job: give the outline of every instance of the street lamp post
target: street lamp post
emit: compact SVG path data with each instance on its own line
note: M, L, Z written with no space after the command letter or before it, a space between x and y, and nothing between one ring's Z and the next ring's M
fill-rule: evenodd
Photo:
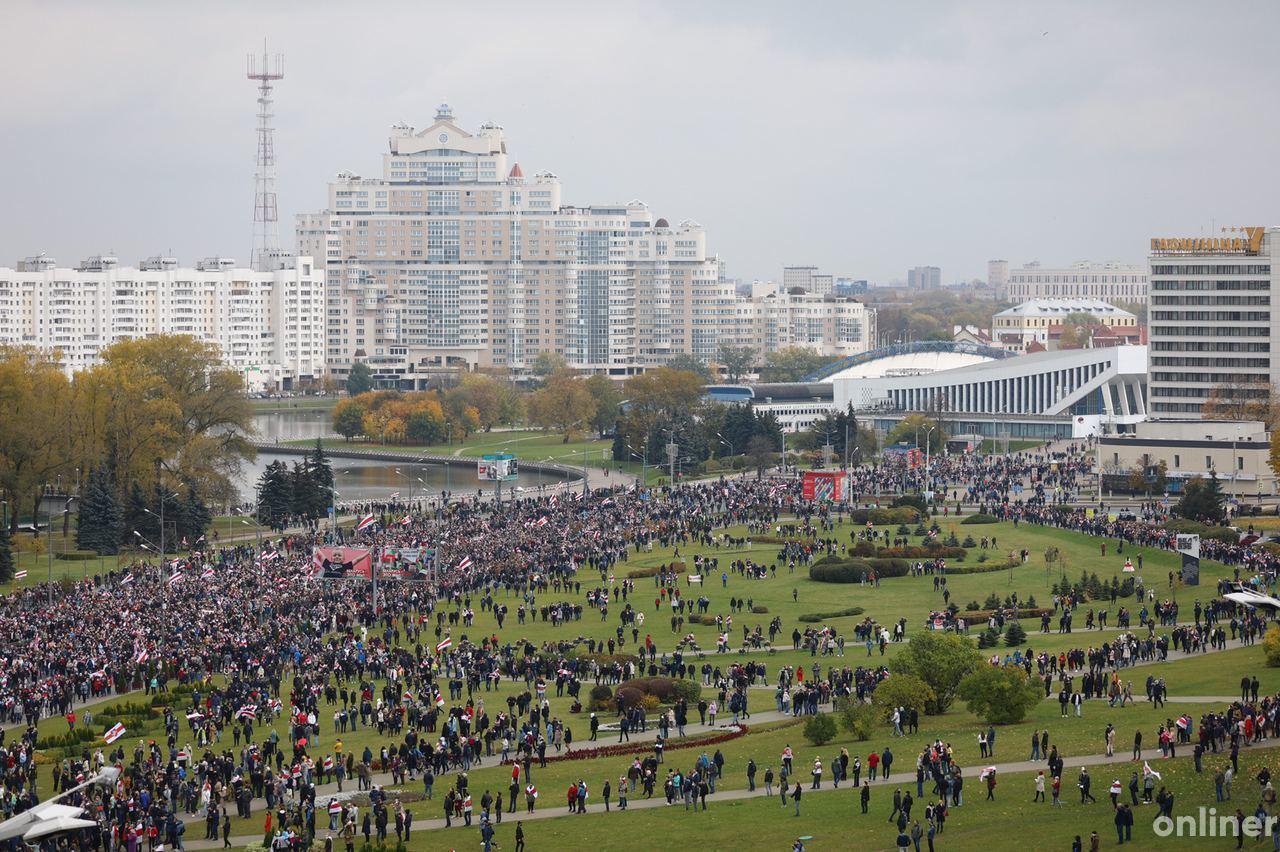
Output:
M722 443L729 447L729 451L731 467L732 470L732 459L735 455L735 450L733 444L725 438L720 432L715 433Z

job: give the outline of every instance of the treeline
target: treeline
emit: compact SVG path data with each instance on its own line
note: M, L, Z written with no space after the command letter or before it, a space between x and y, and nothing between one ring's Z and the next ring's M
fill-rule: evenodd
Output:
M274 461L266 467L257 484L257 516L259 523L276 530L283 530L291 518L313 520L326 517L333 501L334 478L328 457L324 453L321 441L317 439L314 450L291 467L281 460Z
M390 390L370 390L340 401L333 410L332 419L334 430L348 440L362 436L368 440L393 444L432 444L442 442L448 437L464 439L476 432L492 430L496 426L518 423L524 418L524 401L520 392L509 382L483 374L465 374L457 386L443 391L405 392Z
M28 347L0 347L0 497L6 504L9 531L16 532L22 517L42 523L41 496L48 491L81 496L79 547L106 553L140 533L159 532L158 522L140 509L158 513L163 495L167 528L173 510L175 527L190 536L211 504L231 504L236 498L233 482L241 462L255 455L247 436L252 431L252 413L238 373L223 366L216 346L185 336L165 336L118 342L102 350L99 364L67 376L54 356Z

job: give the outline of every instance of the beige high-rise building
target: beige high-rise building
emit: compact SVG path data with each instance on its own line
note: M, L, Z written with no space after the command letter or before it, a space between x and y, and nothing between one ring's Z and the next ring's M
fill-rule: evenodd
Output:
M298 247L323 262L327 277L327 359L332 374L344 377L355 360L369 363L382 383L405 388L424 387L441 368L495 367L526 371L542 351L561 354L573 368L623 377L662 364L680 352L713 357L735 297L718 260L707 253L704 229L687 220L673 227L641 201L605 206L579 207L563 204L559 177L545 170L526 178L520 165L510 160L502 127L488 122L472 133L458 124L447 104L441 106L429 127L393 126L380 177L365 178L345 171L330 183L327 209L297 218Z

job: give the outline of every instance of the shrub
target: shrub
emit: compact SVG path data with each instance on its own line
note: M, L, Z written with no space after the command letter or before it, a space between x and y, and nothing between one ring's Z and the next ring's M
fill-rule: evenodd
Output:
M854 606L846 609L835 611L816 613L809 613L803 614L798 617L798 621L805 623L819 623L835 618L861 615L865 611L861 606Z
M900 536L904 536L909 535L909 529L906 524L902 524L897 527L896 534Z
M768 607L763 605L754 605L751 611L755 614L767 614L769 611Z
M614 698L614 706L619 709L641 705L645 696L644 692L638 689L632 687L620 686L616 691Z
M977 524L989 524L998 523L999 519L993 515L985 513L978 513L966 517L960 522L964 525Z
M975 600L968 602L965 606L966 611L977 611L981 609L980 604Z
M962 575L1006 571L1021 564L1020 559L1004 560L998 562L982 561L986 554L980 554L978 563L967 565L947 565L947 575Z
M928 529L922 524L918 524L911 534L918 537L925 537L928 533Z
M898 497L893 500L891 505L894 507L914 507L922 517L928 510L924 496L920 494L906 494Z
M859 700L854 696L847 696L837 700L836 709L840 717L840 725L857 740L865 742L871 738L875 729L876 711L874 707Z
M990 610L998 609L1001 605L1001 599L997 593L991 591L984 602L984 608Z
M809 717L804 727L803 733L806 739L814 745L821 746L835 738L838 732L836 722L829 713L818 713Z
M984 665L969 674L959 684L958 695L965 700L970 711L990 724L1009 724L1021 721L1032 708L1043 699L1043 691L1036 680L1029 677L1024 670L1016 666L988 666Z
M98 555L95 551L89 550L67 550L57 555L58 559L69 561L87 561L97 559Z
M824 565L816 564L810 567L809 573L810 579L817 582L832 583L861 583L866 576L865 564L846 563Z
M591 688L589 708L594 711L608 709L611 705L613 698L613 690L607 685L601 684Z
M1000 638L999 633L993 628L989 628L979 635L977 645L978 649L987 649L998 645Z
M1280 625L1272 623L1268 628L1264 636L1263 643L1267 666L1272 667L1280 667Z
M973 535L968 535L963 541L960 545L966 548L973 548L977 546L977 543L972 536Z
M662 703L658 697L654 695L645 695L641 700L641 706L647 711L654 711L660 708Z
M701 695L701 686L698 681L689 679L677 679L672 682L673 697L673 701L682 698L689 704L693 705L697 703Z
M627 577L630 579L637 579L656 576L661 572L664 567L678 575L686 571L686 564L682 561L674 561L665 566L657 565L633 570L628 572Z
M884 721L890 720L895 709L901 707L915 710L919 713L923 714L927 705L936 699L933 689L923 681L915 676L904 674L894 674L878 684L872 695L872 703Z

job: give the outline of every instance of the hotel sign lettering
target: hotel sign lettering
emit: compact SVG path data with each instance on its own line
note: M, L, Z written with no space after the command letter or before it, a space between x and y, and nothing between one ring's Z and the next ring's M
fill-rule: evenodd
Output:
M1265 229L1261 227L1245 227L1232 229L1244 236L1155 238L1151 238L1151 252L1156 253L1221 254L1244 254L1253 255L1259 252Z

